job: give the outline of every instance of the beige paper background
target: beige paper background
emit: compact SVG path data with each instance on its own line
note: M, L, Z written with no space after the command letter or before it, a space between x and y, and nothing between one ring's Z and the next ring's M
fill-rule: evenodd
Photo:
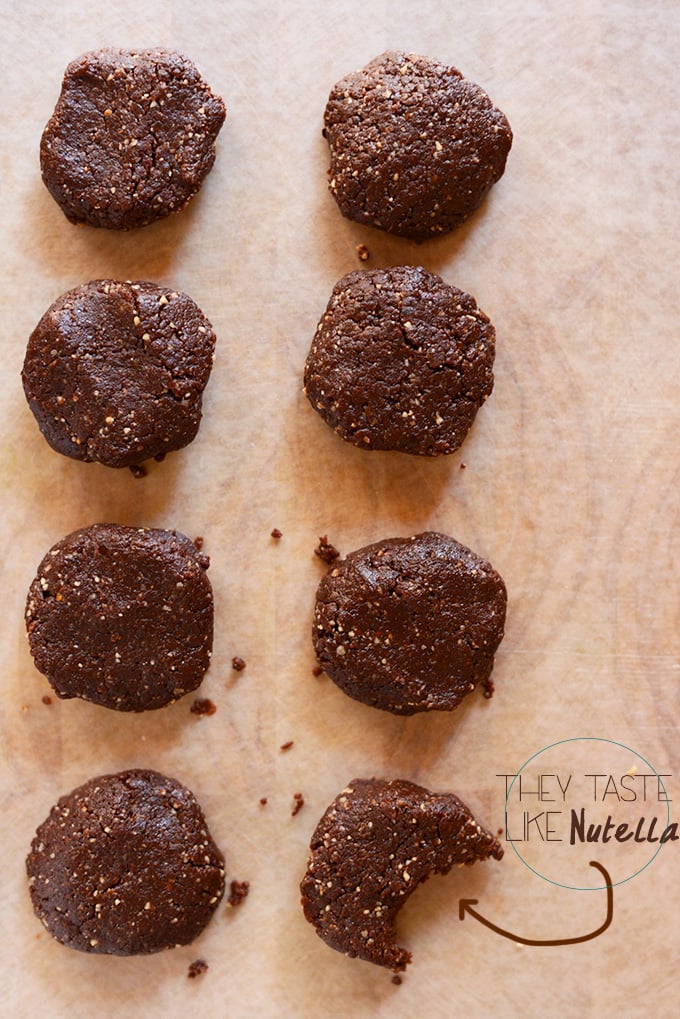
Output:
M164 1016L448 1016L670 1016L678 950L678 843L668 845L641 875L615 889L614 923L606 934L583 945L524 949L458 914L459 897L476 897L485 916L527 937L571 937L596 928L603 918L604 894L566 891L539 879L509 849L504 860L427 883L404 910L399 937L415 954L401 987L385 971L341 956L325 947L300 915L297 889L311 832L322 811L350 778L378 774L457 791L490 828L502 827L504 799L497 773L513 771L542 746L571 737L596 736L628 744L667 774L670 798L680 799L678 741L677 532L678 444L678 8L674 0L611 2L344 2L95 4L66 0L58 6L29 1L3 10L1 107L2 327L2 680L1 743L3 1014L19 1017ZM210 719L189 714L190 698L156 714L121 717L84 703L40 701L48 687L29 659L22 618L25 593L43 552L66 532L97 520L174 527L205 538L218 611L215 656L202 690L219 708ZM23 863L33 832L58 796L93 775L134 765L164 770L192 787L227 858L228 877L251 881L251 894L237 910L221 909L197 944L150 958L116 959L81 955L54 944L31 913ZM22 396L19 374L28 335L49 303L67 287L102 276L149 279L185 289L214 323L220 347L198 439L142 479L61 458L44 444ZM311 551L324 533L344 552L382 537L426 529L444 530L488 557L505 577L510 595L507 631L495 668L496 696L488 703L477 693L456 714L397 719L350 701L326 679L315 680L309 634L312 600L322 567ZM354 450L328 431L301 395L301 370L315 326L337 277L359 266L354 248L362 242L371 250L370 266L419 262L475 295L497 327L496 388L459 454L434 461ZM476 217L453 236L419 246L344 221L326 190L327 151L320 133L324 101L333 82L390 46L450 61L485 87L510 119L516 137L505 176ZM173 45L192 57L229 108L215 168L190 210L142 231L120 236L68 224L41 184L36 149L69 59L100 45ZM625 846L605 857L614 879L626 870ZM202 956L211 968L200 980L186 980L187 965ZM291 818L292 795L300 791L306 806ZM236 653L249 663L238 676L229 665Z

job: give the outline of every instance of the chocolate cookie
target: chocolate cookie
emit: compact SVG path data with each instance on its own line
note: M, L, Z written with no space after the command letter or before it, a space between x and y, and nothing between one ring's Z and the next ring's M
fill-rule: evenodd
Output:
M120 711L141 711L163 707L198 687L209 665L213 639L213 594L206 572L210 560L198 553L190 540L178 532L101 523L75 532L56 543L43 559L28 592L25 615L29 644L37 669L45 675L60 698L78 697Z
M225 882L224 857L212 839L202 811L193 794L178 782L154 771L132 770L92 779L61 798L37 831L26 862L34 911L55 940L80 951L124 956L151 953L191 943L206 926L223 895Z
M74 459L116 467L131 466L186 446L195 438L201 421L203 391L209 379L214 357L215 337L210 323L190 296L152 283L97 280L72 289L56 300L42 317L29 339L22 374L23 387L30 407L46 440L55 450Z
M401 715L433 710L453 710L479 683L485 684L489 697L492 690L489 680L496 651L503 637L507 597L503 580L488 562L450 537L430 531L412 537L388 539L362 548L339 560L322 579L317 590L312 639L320 665L344 692L363 703Z
M179 53L159 48L141 51L107 48L83 54L67 66L58 102L41 138L40 157L43 181L69 221L122 230L143 226L183 208L199 189L215 160L214 142L227 115L223 101L212 93L192 62Z
M461 866L492 857L500 861L504 851L493 835L481 828L465 805L453 793L436 794L410 782L354 779L327 809L312 835L308 868L300 886L304 915L327 945L353 958L359 958L397 971L406 969L412 954L396 944L395 922L398 913L416 887L433 874L447 874L454 864Z
M427 456L452 453L461 445L480 407L492 391L496 333L487 316L477 306L474 298L421 267L401 267L350 272L335 285L328 306L318 325L304 368L304 391L313 407L342 438L361 448L398 451Z
M343 78L332 88L324 116L324 132L330 147L329 188L344 216L417 241L451 231L469 218L504 171L513 136L508 121L479 86L464 78L457 69L418 55L389 51L370 62L366 67Z

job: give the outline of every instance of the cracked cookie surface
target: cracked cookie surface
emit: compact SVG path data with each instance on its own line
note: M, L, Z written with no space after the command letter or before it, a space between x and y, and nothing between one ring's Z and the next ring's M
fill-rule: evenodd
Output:
M431 531L410 537L387 539L359 549L336 561L317 587L312 636L318 661L326 673L346 694L368 705L402 715L434 710L452 710L481 683L491 695L490 677L497 648L503 638L507 599L505 583L490 563L450 537Z
M209 320L188 295L153 283L95 280L66 292L49 307L29 338L22 373L25 396L44 436L53 449L71 458L116 467L132 466L188 445L196 436L202 416L202 396L212 368L216 339Z
M39 152L43 182L71 222L124 230L145 225L182 209L202 185L215 160L215 140L227 114L222 100L213 94L192 62L178 52L158 48L142 51L106 48L83 54L67 66L56 108L43 133Z
M37 669L45 675L59 698L77 697L119 711L141 711L160 708L198 688L209 665L213 640L213 592L206 572L209 562L186 536L174 531L100 524L73 532L53 546L41 562L27 596L25 619L31 653Z
M352 958L356 957L400 972L411 960L411 952L396 944L396 916L414 890L433 874L446 874L455 865L466 865L492 857L500 861L504 851L494 836L479 825L467 807L453 793L436 793L404 780L389 781L374 779L355 779L329 806L312 835L308 867L300 886L304 915L328 945Z
M460 447L480 408L493 389L495 329L472 296L446 283L443 279L421 267L399 266L385 269L357 270L337 281L311 344L304 371L304 391L314 409L343 439L363 449L392 450L416 455L433 456L452 453Z
M34 911L52 936L61 943L84 952L120 955L148 954L192 942L205 927L223 895L225 881L224 858L210 835L203 813L192 792L176 781L152 770L133 770L92 779L61 798L37 830L26 863Z
M339 81L331 91L324 115L324 133L330 148L329 189L345 217L418 241L449 232L468 219L503 173L513 137L508 120L479 86L465 78L457 69L423 56L390 50Z

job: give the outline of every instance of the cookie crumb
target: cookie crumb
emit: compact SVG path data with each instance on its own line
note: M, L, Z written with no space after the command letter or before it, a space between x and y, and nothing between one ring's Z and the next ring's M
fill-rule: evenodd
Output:
M249 892L250 884L248 881L244 881L240 882L236 880L232 880L230 884L230 892L227 901L230 906L234 907L240 904L247 896Z
M270 536L274 539L278 540L279 539L283 536L282 532L279 528L275 527L271 532Z
M135 478L139 479L143 478L147 475L147 471L145 467L137 464L129 465L129 467L131 473Z
M207 698L196 698L193 702L190 708L191 713L201 716L206 716L213 715L217 710L216 704Z
M361 244L356 247L357 254L360 261L368 261L370 254L369 249L365 245Z
M327 563L330 564L339 558L340 554L334 546L328 542L328 536L324 535L319 538L319 544L314 550L314 554Z
M462 470L466 469L467 465L465 462L461 462L460 465L459 464L461 470Z
M42 703L46 705L51 705L52 703L52 698L48 695L47 694L42 696Z
M196 536L193 543L197 551L201 551L204 544L204 540L203 536Z
M291 812L291 816L295 817L297 815L304 805L304 799L302 793L295 793L293 797L293 806Z
M239 656L234 656L232 659L232 669L238 672L243 671L246 667L246 661Z
M313 675L318 678L319 677L323 674L324 670L323 669L320 665L317 665L313 667L312 672Z
M259 803L262 807L266 806L268 801L267 797L261 797L259 801Z
M395 985L401 985L403 981L401 976L398 974L393 974L391 982Z
M205 973L208 969L208 964L203 959L199 959L189 965L187 974L188 978L193 979Z
M279 749L283 752L290 750L294 745L294 741L288 740L281 745Z

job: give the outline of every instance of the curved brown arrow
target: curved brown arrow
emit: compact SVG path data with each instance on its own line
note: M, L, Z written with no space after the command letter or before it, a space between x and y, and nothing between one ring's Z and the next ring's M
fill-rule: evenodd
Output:
M570 938L543 940L526 938L508 931L496 925L471 908L472 904L477 904L478 900L474 899L461 899L459 903L459 919L463 920L466 912L473 916L480 922L495 932L513 941L530 946L553 946L582 943L601 935L610 925L613 917L613 888L609 874L603 866L595 861L591 861L589 865L598 869L604 877L606 883L607 897L607 912L606 917L602 925L594 931L580 936Z

